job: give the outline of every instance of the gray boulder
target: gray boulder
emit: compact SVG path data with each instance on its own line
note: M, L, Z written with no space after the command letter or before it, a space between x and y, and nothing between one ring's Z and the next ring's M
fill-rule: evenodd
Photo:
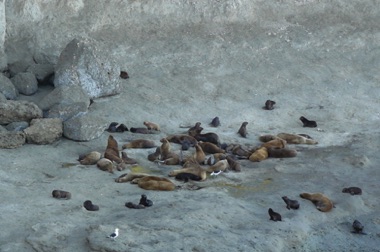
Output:
M63 135L68 138L73 140L80 141L89 141L100 137L105 130L107 126L108 122L101 116L94 113L83 113L69 119L63 123Z
M36 78L34 74L29 72L22 72L24 73L19 73L14 76L11 80L14 85L18 91L20 93L26 95L32 95L37 92L38 88L38 83Z
M58 104L67 105L72 104L78 102L83 102L87 104L87 108L90 104L90 99L86 93L79 86L73 85L69 85L71 86L61 86L57 87L51 92L42 99L38 104L38 105L41 109L45 111L48 110L54 106Z
M0 102L4 102L8 100L7 99L4 94L0 91Z
M14 100L18 97L18 92L15 86L13 85L12 81L2 74L0 74L0 93L1 93L7 98L5 99Z
M29 123L24 121L20 121L22 122L14 122L10 123L7 125L5 126L6 130L11 131L22 131L27 128L29 127Z
M34 64L30 66L29 66L27 70L27 72L30 72L34 74L36 78L39 83L43 81L50 75L54 73L54 66L50 64Z
M0 148L8 148L6 149L16 148L22 146L24 143L25 145L26 138L24 133L23 132L7 131L0 131Z
M56 104L45 113L44 112L44 117L47 118L59 118L63 121L65 121L78 114L86 112L88 109L88 103L86 102L74 102L76 103L68 104Z
M25 121L29 122L30 120L43 117L42 116L42 111L35 103L26 101L18 101L8 100L8 101L0 103L0 124L8 124L12 122Z
M55 75L54 84L56 87L70 85L77 85L81 87L90 98L96 98L118 94L121 92L120 67L108 58L108 50L103 49L99 43L92 39L73 39L66 47L61 54L55 69Z
M57 118L44 118L42 119L33 119L30 124L30 127L24 130L25 136L26 134L26 139L27 143L38 144L49 144L53 143L59 139L62 135L63 131L62 120Z

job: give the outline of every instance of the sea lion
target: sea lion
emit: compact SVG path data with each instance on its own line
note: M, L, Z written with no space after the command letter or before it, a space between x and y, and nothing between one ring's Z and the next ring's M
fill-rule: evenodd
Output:
M100 170L105 171L107 171L111 173L113 173L113 171L114 165L112 161L106 158L102 158L97 162L97 166ZM118 163L120 164L123 162Z
M200 147L201 147L203 151L210 154L221 153L225 153L225 150L222 149L216 145L210 142L203 142L201 141L198 143Z
M267 100L265 103L264 109L269 110L273 110L274 108L274 104L275 106L276 102L271 100Z
M128 143L123 145L122 148L122 149L131 148L152 148L156 147L154 141L142 139L135 139L137 140L133 140Z
M301 192L300 197L311 201L316 207L319 211L326 212L330 211L333 207L333 203L332 202L329 198L324 195L320 193L312 193L314 194L306 193L302 193Z
M352 225L352 226L354 230L350 232L358 234L362 234L366 235L366 233L363 233L364 226L357 220L354 220L353 224Z
M184 151L189 149L191 147L191 143L186 141L183 141L181 145L181 150L185 150Z
M130 132L134 133L145 134L156 134L157 131L150 130L146 128L136 127L138 128L132 127L130 128Z
M204 164L209 165L213 165L220 160L222 160L226 158L226 154L222 153L216 153L211 155L207 157L206 158L206 159L204 163Z
M120 77L123 79L128 79L129 77L128 73L125 71L120 71Z
M111 122L109 126L106 130L106 131L114 133L112 132L123 132L128 131L127 125L126 127L124 124L120 124L116 122Z
M251 153L248 150L244 149L241 145L237 145L231 150L232 154L242 157L244 157L248 158Z
M166 138L163 138L159 141L162 143L160 147L160 150L161 160L164 160L168 158L170 153L171 147L170 143L169 142Z
M287 197L288 196L283 196L282 198L286 204L286 207L288 210L293 209L299 209L300 204L299 203L297 200L292 200Z
M191 135L191 132L199 132L203 130L203 129L200 125L202 124L199 122L197 122L194 126L189 128L188 130L188 134Z
M131 183L136 184L141 188L147 190L151 190L168 191L172 191L176 188L175 184L168 179L166 178L154 176L144 176L146 177L139 178L135 178L135 179L131 181Z
M125 205L127 208L136 209L145 209L145 206L141 204L135 204L131 202L126 202Z
M256 150L249 156L249 160L253 162L259 162L268 158L268 151L266 147L261 147Z
M196 144L195 147L196 151L193 156L196 162L200 164L202 164L205 160L206 156L202 148L199 144Z
M146 129L151 130L160 131L160 126L157 124L152 122L146 121L143 122L143 124L148 128Z
M275 158L288 158L295 157L297 155L297 151L293 149L283 148L284 149L271 148L267 148L268 153L268 157Z
M273 211L272 208L270 208L268 209L268 213L270 216L270 220L275 221L282 221L281 215L278 213Z
M361 195L362 193L362 192L361 188L357 187L349 187L347 188L343 188L342 192L345 193L350 193L352 195Z
M90 200L86 200L83 204L84 208L89 211L97 211L99 210L99 206L98 205L94 205Z
M238 135L239 133L242 137L246 138L247 134L247 130L246 127L248 123L249 122L243 122L241 126L238 131Z
M140 205L144 205L145 207L149 207L153 205L153 202L150 200L146 198L148 197L144 194L142 194L139 202Z
M129 157L128 156L126 152L122 151L121 153L123 162L126 164L136 164L138 163L137 160Z
M274 135L263 135L259 137L259 140L262 142L268 142L272 140L277 139L278 137Z
M201 127L197 128L199 129L190 130L189 129L188 134L193 137L198 141L209 142L219 146L220 144L219 136L215 133L209 132L211 133L205 133L203 134L200 132L204 129Z
M239 172L241 171L241 167L240 163L235 160L232 155L228 155L226 158L227 162L228 160L229 166L230 168L235 171Z
M229 168L229 164L227 160L225 159L223 160L221 160L217 162L213 165L207 168L206 171L212 173L210 172L222 171L224 172L225 171Z
M179 144L183 144L184 142L189 143L190 143L190 146L195 146L198 142L194 137L187 135L182 134L178 135L170 135L165 138L170 142Z
M118 143L117 142L112 135L109 135L108 140L107 146L105 152L104 157L112 161L115 161L116 163L120 163L122 162L122 158L121 160L118 147Z
M127 173L120 175L117 179L116 177L115 182L120 183L128 182L134 180L136 178L141 178L147 176L149 176L149 174L143 173L136 173L130 172L132 173Z
M174 177L181 173L190 173L195 175L201 178L201 181L205 180L207 177L206 171L199 165L197 164L192 164L191 166L184 168L176 170L174 170L169 173L169 177Z
M188 182L189 180L200 181L201 179L202 178L198 176L191 173L180 173L175 176L175 179L179 180L183 180L184 182Z
M309 127L313 128L317 127L317 125L316 121L309 120L303 116L302 116L299 118L303 124L303 127Z
M159 160L158 162L162 164L169 165L176 165L180 164L181 160L180 156L178 154L171 152L169 154L164 157L166 158L161 158L160 162Z
M92 152L82 155L80 155L78 161L83 165L93 165L97 163L97 162L101 157L101 153L96 151L92 151Z
M209 125L213 127L217 127L221 125L220 122L219 117L215 117L215 119L214 117Z
M274 148L281 149L286 147L286 141L280 138L275 138L277 139L271 140L262 144L261 147L266 147L267 149L270 148Z
M284 140L289 144L318 144L318 142L312 139L309 139L305 137L295 134L283 133L281 133L276 136Z
M54 190L52 191L52 195L54 198L61 199L67 199L65 200L71 199L71 193L66 191L60 190Z
M161 148L159 147L157 147L155 152L152 153L147 156L149 157L147 157L149 161L153 162L159 159L160 154L161 152L160 153Z

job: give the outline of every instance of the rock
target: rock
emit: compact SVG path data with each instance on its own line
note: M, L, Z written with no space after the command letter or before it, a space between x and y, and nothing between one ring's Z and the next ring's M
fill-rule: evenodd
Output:
M67 120L63 124L63 135L68 138L73 140L80 141L89 141L96 138L100 137L105 130L109 123L102 117L93 113L88 112L84 114L80 114Z
M65 121L79 114L79 113L83 113L87 112L88 108L88 103L86 102L74 102L76 103L68 104L57 104L52 107L45 114L44 112L44 117L49 118L59 118L63 121Z
M24 133L22 132L1 131L0 131L0 148L8 148L6 149L16 148L21 146L26 143L25 142L26 138Z
M43 82L48 76L54 73L54 66L50 64L33 64L27 68L27 72L30 72L34 74L36 78L39 83Z
M6 130L11 131L22 131L27 128L29 127L29 123L24 121L19 121L21 122L14 122L10 123L7 125L5 126Z
M38 104L38 105L43 111L48 110L53 107L53 106L58 104L67 105L72 104L78 102L83 102L87 104L87 108L90 104L90 99L86 93L78 86L74 85L69 85L71 86L63 86L57 87L51 92L44 97Z
M26 139L27 143L40 144L50 144L58 140L62 135L63 131L62 120L57 118L44 118L40 119L33 119L30 124L30 127L24 130L25 136L26 134Z
M108 58L108 51L103 49L99 43L91 39L73 39L62 52L56 66L54 83L55 87L70 85L79 85L90 98L96 98L118 94L121 92L120 71L120 67L113 62Z
M32 62L29 58L29 60L24 60L13 62L13 63L8 65L8 69L10 73L11 77L12 77L19 73L26 72L27 68L32 64Z
M32 95L37 92L38 88L38 83L36 78L33 73L27 72L22 72L24 73L19 73L14 76L11 80L14 85L18 91L20 93L26 95Z
M2 94L0 90L0 102L4 102L8 100L7 99L3 93Z
M7 129L4 127L0 125L0 132L7 132Z
M7 98L5 99L14 100L17 98L18 94L18 92L16 88L13 84L11 80L6 77L2 74L0 74L0 93L1 93Z
M8 124L12 122L25 121L29 122L32 119L41 118L42 116L42 111L35 103L26 101L18 101L8 100L8 101L0 103L0 124Z

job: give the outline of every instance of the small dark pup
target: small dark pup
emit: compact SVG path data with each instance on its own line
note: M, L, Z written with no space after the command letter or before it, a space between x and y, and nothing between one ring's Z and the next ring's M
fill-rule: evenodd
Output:
M270 216L270 220L277 221L282 221L281 215L278 213L273 211L272 208L269 208L268 212Z
M303 125L303 127L309 127L313 128L317 127L317 125L316 121L313 121L309 120L306 118L302 116L299 119L302 121Z

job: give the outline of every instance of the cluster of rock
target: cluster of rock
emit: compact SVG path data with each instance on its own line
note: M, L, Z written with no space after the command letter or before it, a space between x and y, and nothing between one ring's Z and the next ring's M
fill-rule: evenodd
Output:
M8 67L4 74L0 74L0 148L17 148L25 143L42 144L51 144L63 136L76 141L88 141L98 137L102 134L107 126L107 122L90 108L92 99L121 93L120 69L115 62L110 61L99 43L92 39L73 39L63 50L55 67L50 65L42 64L34 64L30 66L24 66L22 62ZM19 94L30 96L37 92L39 85L47 85L54 85L54 90L36 102L24 101L19 99Z

